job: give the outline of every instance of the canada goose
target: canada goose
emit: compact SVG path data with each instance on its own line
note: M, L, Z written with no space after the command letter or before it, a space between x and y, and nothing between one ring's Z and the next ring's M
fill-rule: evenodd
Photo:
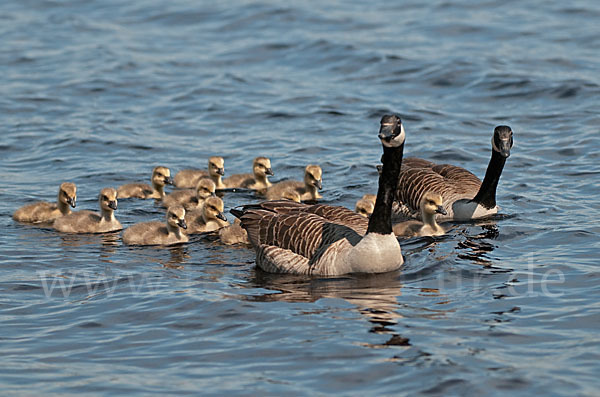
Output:
M253 162L253 173L236 174L224 179L223 183L229 188L246 188L256 190L266 189L273 184L267 179L267 176L273 176L270 159L263 157L256 157Z
M173 192L165 197L162 202L163 206L168 207L179 204L183 206L188 211L201 207L205 199L215 194L216 184L210 179L200 179L195 189L186 189Z
M375 202L363 196L364 197L357 201L355 208L355 212L356 212L361 215L368 218L374 210Z
M165 197L164 188L165 184L173 185L173 180L171 177L169 168L162 166L158 166L153 169L151 178L152 186L142 183L133 183L122 185L117 189L118 197L122 199L126 198L157 199L161 199Z
M506 160L509 156L513 143L513 132L509 126L502 125L496 127L492 139L492 153L483 182L472 173L463 168L447 164L437 164L418 158L406 158L403 164L396 193L396 197L400 205L399 211L403 216L418 217L418 205L426 191L432 191L441 194L447 215L441 219L467 220L482 217L498 213L496 202L496 189Z
M265 271L279 273L334 275L350 273L380 273L399 269L403 263L400 245L392 231L391 210L401 165L405 138L404 129L400 120L396 115L382 117L379 135L383 148L383 171L379 179L379 187L374 212L368 220L348 208L319 204L311 205L294 203L290 201L265 202L230 211L241 220L241 225L248 233L249 240L256 251L256 264Z
M445 230L435 221L436 214L446 215L446 211L443 206L442 196L440 194L428 191L423 196L420 202L421 217L423 222L416 220L411 220L399 223L393 225L393 230L396 236L408 237L425 236L439 236L445 234Z
M60 185L56 203L44 202L38 202L23 206L16 210L13 215L13 219L20 222L35 223L50 222L60 217L71 213L71 207L75 209L76 203L76 187L75 183L65 182Z
M134 245L169 245L188 242L188 237L180 230L187 228L185 217L186 212L182 205L176 205L168 208L166 215L166 223L154 221L135 224L124 230L122 238L125 244Z
M194 188L200 179L205 178L209 178L214 181L217 189L225 189L227 186L222 181L222 177L224 174L224 161L223 157L217 156L213 156L208 159L208 171L196 169L187 169L179 171L175 176L174 181L176 187L181 188Z
M186 220L188 224L187 234L192 234L203 233L213 231L229 225L227 219L223 213L224 207L223 201L219 197L213 196L206 199L201 209L197 209L189 212L186 216Z
M305 167L304 182L289 180L278 182L266 190L266 196L267 200L274 200L281 199L284 191L291 188L298 192L302 201L313 200L313 201L323 197L318 192L318 190L322 189L322 170L320 166L316 165L308 165Z
M221 242L228 245L241 244L250 244L246 230L242 228L240 220L236 218L233 224L224 227L218 230L219 237Z
M122 229L122 224L114 217L114 211L117 210L117 190L113 188L105 188L101 190L98 198L101 212L100 214L91 211L83 210L72 213L56 219L53 224L53 227L60 232L73 233L103 233L115 231Z

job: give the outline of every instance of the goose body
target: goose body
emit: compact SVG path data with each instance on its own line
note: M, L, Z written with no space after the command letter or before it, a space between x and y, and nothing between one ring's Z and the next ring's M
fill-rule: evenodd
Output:
M189 238L181 230L187 228L185 220L185 209L181 206L177 205L168 208L166 215L166 223L153 221L154 222L145 222L132 225L123 232L122 238L124 243L130 245L170 245L188 242Z
M265 271L277 273L336 275L350 273L379 273L399 269L403 263L400 246L392 231L391 218L391 209L401 164L405 135L400 119L396 116L384 116L381 121L381 126L379 134L384 150L383 160L384 166L380 179L376 205L370 220L347 208L320 204L313 205L301 204L288 201L265 202L255 205L244 206L242 210L232 210L233 214L241 220L241 225L248 233L249 239L256 252L256 265Z
M23 206L16 210L13 215L13 219L19 222L32 223L42 223L51 222L60 217L67 215L71 213L71 208L75 208L77 195L76 194L77 189L75 184L69 182L65 182L60 185L56 203L44 202L38 202Z
M112 188L103 188L99 195L99 202L101 213L99 214L95 212L84 210L75 212L56 219L53 224L53 227L60 232L71 233L104 233L121 230L123 225L114 217L114 212L117 208L117 191Z
M420 203L420 207L422 222L417 220L411 220L399 223L393 225L393 231L396 236L406 237L429 236L439 236L445 234L445 230L435 221L436 214L446 215L446 211L443 207L443 201L440 194L431 192L426 192Z
M225 189L227 186L222 182L222 177L225 173L224 168L224 161L223 157L217 156L211 156L208 161L208 170L190 169L185 169L180 171L175 175L174 182L175 186L179 188L192 188L196 187L200 179L209 178L215 183L217 189Z
M263 157L256 157L253 162L253 173L236 174L224 179L223 182L227 188L244 188L256 190L260 190L269 188L272 185L267 176L273 176L270 159Z
M483 181L464 168L448 164L438 164L418 158L406 158L403 162L396 193L398 204L396 212L403 217L416 218L420 217L419 203L426 191L438 192L442 197L447 214L440 219L466 220L484 217L498 212L498 207L496 203L496 189L505 163L510 154L513 142L513 133L509 126L499 126L495 128L492 140L492 155Z
M187 234L195 234L209 232L217 230L229 225L227 219L223 213L224 207L223 201L219 197L213 196L206 199L201 209L197 209L189 212L186 215L186 221L188 225Z
M120 198L163 199L165 197L164 188L167 184L172 185L173 181L171 177L169 168L161 166L158 166L153 169L151 180L152 186L144 183L132 183L123 185L117 188L118 198Z
M216 184L210 179L201 179L195 189L185 189L176 191L166 196L162 201L163 206L168 207L176 205L181 205L188 211L201 208L206 198L214 195L216 190Z
M322 170L320 166L316 165L307 165L305 168L304 178L303 182L291 180L282 181L272 185L271 187L267 189L265 195L268 200L276 200L284 198L285 192L291 190L295 190L300 196L300 201L313 201L323 197L318 191L318 190L322 189Z

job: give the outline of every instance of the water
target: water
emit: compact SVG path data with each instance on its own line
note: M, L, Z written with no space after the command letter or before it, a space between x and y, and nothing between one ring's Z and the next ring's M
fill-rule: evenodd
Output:
M597 395L600 352L598 184L600 149L598 130L600 6L592 0L568 3L528 2L404 2L266 2L122 1L25 1L3 1L1 14L0 94L0 208L2 232L0 254L1 383L3 395L225 394L262 395L366 394L371 395L523 394ZM503 215L492 221L456 224L446 237L402 242L406 263L401 272L367 277L308 278L265 274L253 267L254 252L242 247L224 247L209 237L194 237L189 244L171 249L123 247L118 235L71 236L16 223L9 217L17 207L34 200L53 200L60 181L78 183L78 208L96 210L96 195L102 187L149 179L151 168L159 163L177 169L205 166L208 155L223 154L227 173L248 172L254 155L270 155L277 178L300 178L306 163L319 163L324 169L324 202L352 207L361 194L375 191L381 147L376 138L379 118L386 113L401 114L407 133L406 154L463 165L482 177L490 154L490 140L494 125L509 124L515 132L515 144L501 180L498 195ZM163 209L153 201L120 200L117 216L124 225L163 218ZM256 200L250 193L226 193L226 209Z

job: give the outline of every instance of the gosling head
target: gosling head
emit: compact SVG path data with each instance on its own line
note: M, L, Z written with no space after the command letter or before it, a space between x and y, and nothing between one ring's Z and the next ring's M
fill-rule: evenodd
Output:
M104 211L112 211L117 210L117 190L113 188L105 188L101 190L99 196L100 208Z
M223 221L227 221L227 217L223 214L224 208L224 203L219 197L215 196L211 196L205 200L203 207L203 213L205 221L216 220L214 219L219 219Z
M168 208L166 216L167 224L174 230L180 228L187 229L187 225L185 219L185 210L183 206L179 205L175 205Z
M380 122L380 128L378 136L382 143L386 147L398 147L404 144L405 138L405 132L401 120L398 116L394 115L384 115Z
M509 126L504 125L500 125L495 128L494 133L492 140L492 147L494 151L499 153L502 157L507 158L510 156L510 151L513 145L513 132Z
M196 197L200 200L204 200L209 197L215 195L216 187L215 183L211 179L206 178L199 180L196 190Z
M294 189L287 189L282 192L281 197L283 199L289 200L300 203L301 201L301 197L298 191Z
M76 200L77 196L76 193L77 189L75 183L65 182L60 185L59 189L58 200L63 203L68 205L75 209L76 206Z
M422 198L420 204L421 209L426 214L430 215L434 215L437 213L444 215L448 214L443 207L443 200L441 195L437 193L431 192L426 192Z
M376 195L372 194L364 194L362 197L363 200L371 201L373 204L374 205L375 205L376 199Z
M372 213L374 209L374 204L371 200L363 198L361 199L356 203L355 212L365 217L369 217Z
M208 171L210 176L213 177L222 176L225 174L224 167L224 161L223 157L217 156L213 156L209 158L208 163Z
M271 167L271 163L269 158L263 157L256 157L253 162L253 171L254 175L262 177L273 176L274 174Z
M152 184L156 186L164 186L168 184L171 185L173 184L173 180L171 177L170 169L166 167L162 166L158 166L153 169L152 178Z
M316 165L307 165L305 169L305 174L304 179L306 186L313 186L320 190L322 189L322 170L320 166Z

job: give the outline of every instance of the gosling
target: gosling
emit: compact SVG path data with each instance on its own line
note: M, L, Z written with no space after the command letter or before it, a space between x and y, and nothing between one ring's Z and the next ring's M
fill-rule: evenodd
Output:
M222 182L222 177L225 173L224 168L224 161L223 157L217 156L211 156L208 161L208 171L195 169L187 169L179 171L175 176L174 181L176 187L181 188L194 188L198 183L200 179L209 178L215 183L217 189L225 189L227 186Z
M355 208L355 212L363 216L369 218L372 213L374 209L376 198L376 196L372 194L365 194L361 199L357 201Z
M173 192L165 197L162 202L163 206L168 207L175 205L181 205L188 211L201 208L206 198L215 195L216 185L211 179L200 179L195 189L186 189Z
M218 197L214 196L206 199L201 209L197 209L189 212L186 217L186 220L189 226L187 232L189 234L196 234L214 231L226 226L229 224L226 217L223 213L224 207L223 201Z
M13 215L14 221L29 223L49 223L60 217L71 213L71 208L76 208L76 187L75 183L65 182L60 185L56 203L44 202L39 202L26 205L16 210Z
M222 243L228 245L240 244L244 244L249 245L250 243L247 232L244 228L241 227L241 221L236 218L233 224L224 227L218 230L219 238Z
M224 179L223 183L225 184L227 188L244 188L256 190L268 189L272 184L267 177L274 175L271 166L270 158L262 157L256 157L253 162L253 173L236 174Z
M436 222L435 217L437 213L444 215L446 215L446 211L443 207L442 195L432 192L426 192L420 202L420 208L423 221L413 220L403 222L393 225L393 231L396 236L406 237L429 236L439 236L445 234L445 230Z
M117 190L113 188L103 188L99 195L100 214L90 211L84 210L72 213L56 219L52 226L58 231L68 233L104 233L122 230L122 224L114 217L114 211L117 210Z
M161 222L154 221L135 224L125 230L122 237L125 244L132 245L170 245L188 242L189 238L181 231L188 228L185 219L186 212L183 206L176 205L168 208L166 215L166 224Z
M292 188L288 188L283 191L281 195L281 199L283 199L293 201L299 203L301 202L301 197L299 193L299 192Z
M142 183L132 183L123 185L118 188L118 197L122 199L127 198L156 199L163 199L165 195L164 189L165 185L173 185L173 180L170 175L171 174L169 168L161 166L157 166L153 170L151 178L152 186Z
M303 182L291 180L283 181L276 183L266 190L266 196L267 200L274 200L281 199L284 191L291 188L299 193L301 201L313 201L323 197L317 191L322 189L322 170L320 166L316 165L307 165L305 169L304 178Z

